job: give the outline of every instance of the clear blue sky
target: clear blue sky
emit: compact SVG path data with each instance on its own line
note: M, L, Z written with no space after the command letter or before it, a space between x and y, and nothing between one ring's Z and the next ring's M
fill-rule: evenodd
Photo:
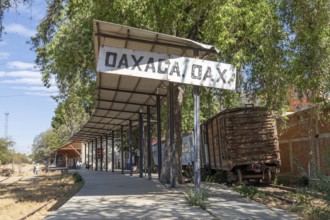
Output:
M44 0L34 0L31 7L22 5L17 8L5 12L3 21L4 29L0 43L0 137L4 137L5 133L5 113L9 112L8 123L8 137L16 143L14 147L15 152L30 153L34 138L39 134L51 128L51 122L57 103L49 96L56 94L57 90L54 86L48 89L43 86L39 70L34 66L35 56L35 52L30 50L31 46L26 43L35 34L37 25L46 13L46 4Z

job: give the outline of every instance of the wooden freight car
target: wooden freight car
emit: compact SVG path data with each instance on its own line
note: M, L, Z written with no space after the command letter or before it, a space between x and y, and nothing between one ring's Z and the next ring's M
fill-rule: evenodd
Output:
M202 138L201 157L202 167L207 170L215 170L224 171L228 183L236 181L240 183L245 179L258 179L268 183L272 181L279 170L280 164L280 156L277 132L276 121L272 113L263 108L257 107L247 107L228 110L219 113L201 125Z

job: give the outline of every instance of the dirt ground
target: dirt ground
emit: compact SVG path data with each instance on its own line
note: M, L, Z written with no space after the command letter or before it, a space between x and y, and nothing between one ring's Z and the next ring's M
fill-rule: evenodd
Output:
M19 166L17 165L12 166L12 165L7 166L7 168L14 168L15 172L11 177L0 177L0 220L19 219L42 219L51 212L57 209L82 188L83 182L75 183L71 175L67 174L63 174L59 171L45 172L45 169L41 164L40 171L37 176L33 172L33 164L24 164ZM3 165L1 168L5 168Z

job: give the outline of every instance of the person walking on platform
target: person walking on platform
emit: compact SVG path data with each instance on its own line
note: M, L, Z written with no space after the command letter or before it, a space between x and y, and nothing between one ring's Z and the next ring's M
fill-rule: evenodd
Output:
M39 163L36 163L34 167L34 174L37 175L38 175L39 165Z

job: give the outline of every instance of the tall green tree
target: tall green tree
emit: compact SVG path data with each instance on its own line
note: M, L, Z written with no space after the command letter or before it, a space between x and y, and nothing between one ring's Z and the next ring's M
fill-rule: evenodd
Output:
M330 88L330 1L326 0L307 1L301 0L281 0L280 3L281 8L280 12L283 23L286 25L285 28L288 33L288 38L287 40L289 45L288 62L288 71L292 76L292 83L301 94L306 94L308 99L314 103L319 103L324 104L321 106L329 106Z
M32 146L32 159L35 161L39 161L43 160L47 157L48 157L50 153L56 149L57 147L61 146L57 137L56 131L52 129L50 129L46 131L41 133L35 137Z
M286 72L285 46L284 44L287 34L280 19L278 11L279 6L277 1L249 1L234 0L230 1L222 1L219 5L215 1L211 12L212 16L208 17L207 23L204 27L205 38L217 46L220 50L220 59L225 62L231 63L237 67L238 81L236 95L222 91L221 94L222 104L228 105L242 94L249 97L254 100L258 99L265 105L272 109L280 109L287 104L287 97L289 89L290 76ZM232 99L226 100L228 94Z
M0 138L0 165L3 164L9 163L12 159L12 153L13 155L12 148L15 143L13 141L6 138Z
M52 126L58 133L61 137L58 138L61 140L66 141L75 133L79 130L82 125L86 122L89 115L90 108L89 107L93 101L91 96L95 93L90 93L83 91L90 88L81 85L78 79L73 88L68 91L68 94L64 100L59 100L57 107L55 110L55 115L52 120Z

